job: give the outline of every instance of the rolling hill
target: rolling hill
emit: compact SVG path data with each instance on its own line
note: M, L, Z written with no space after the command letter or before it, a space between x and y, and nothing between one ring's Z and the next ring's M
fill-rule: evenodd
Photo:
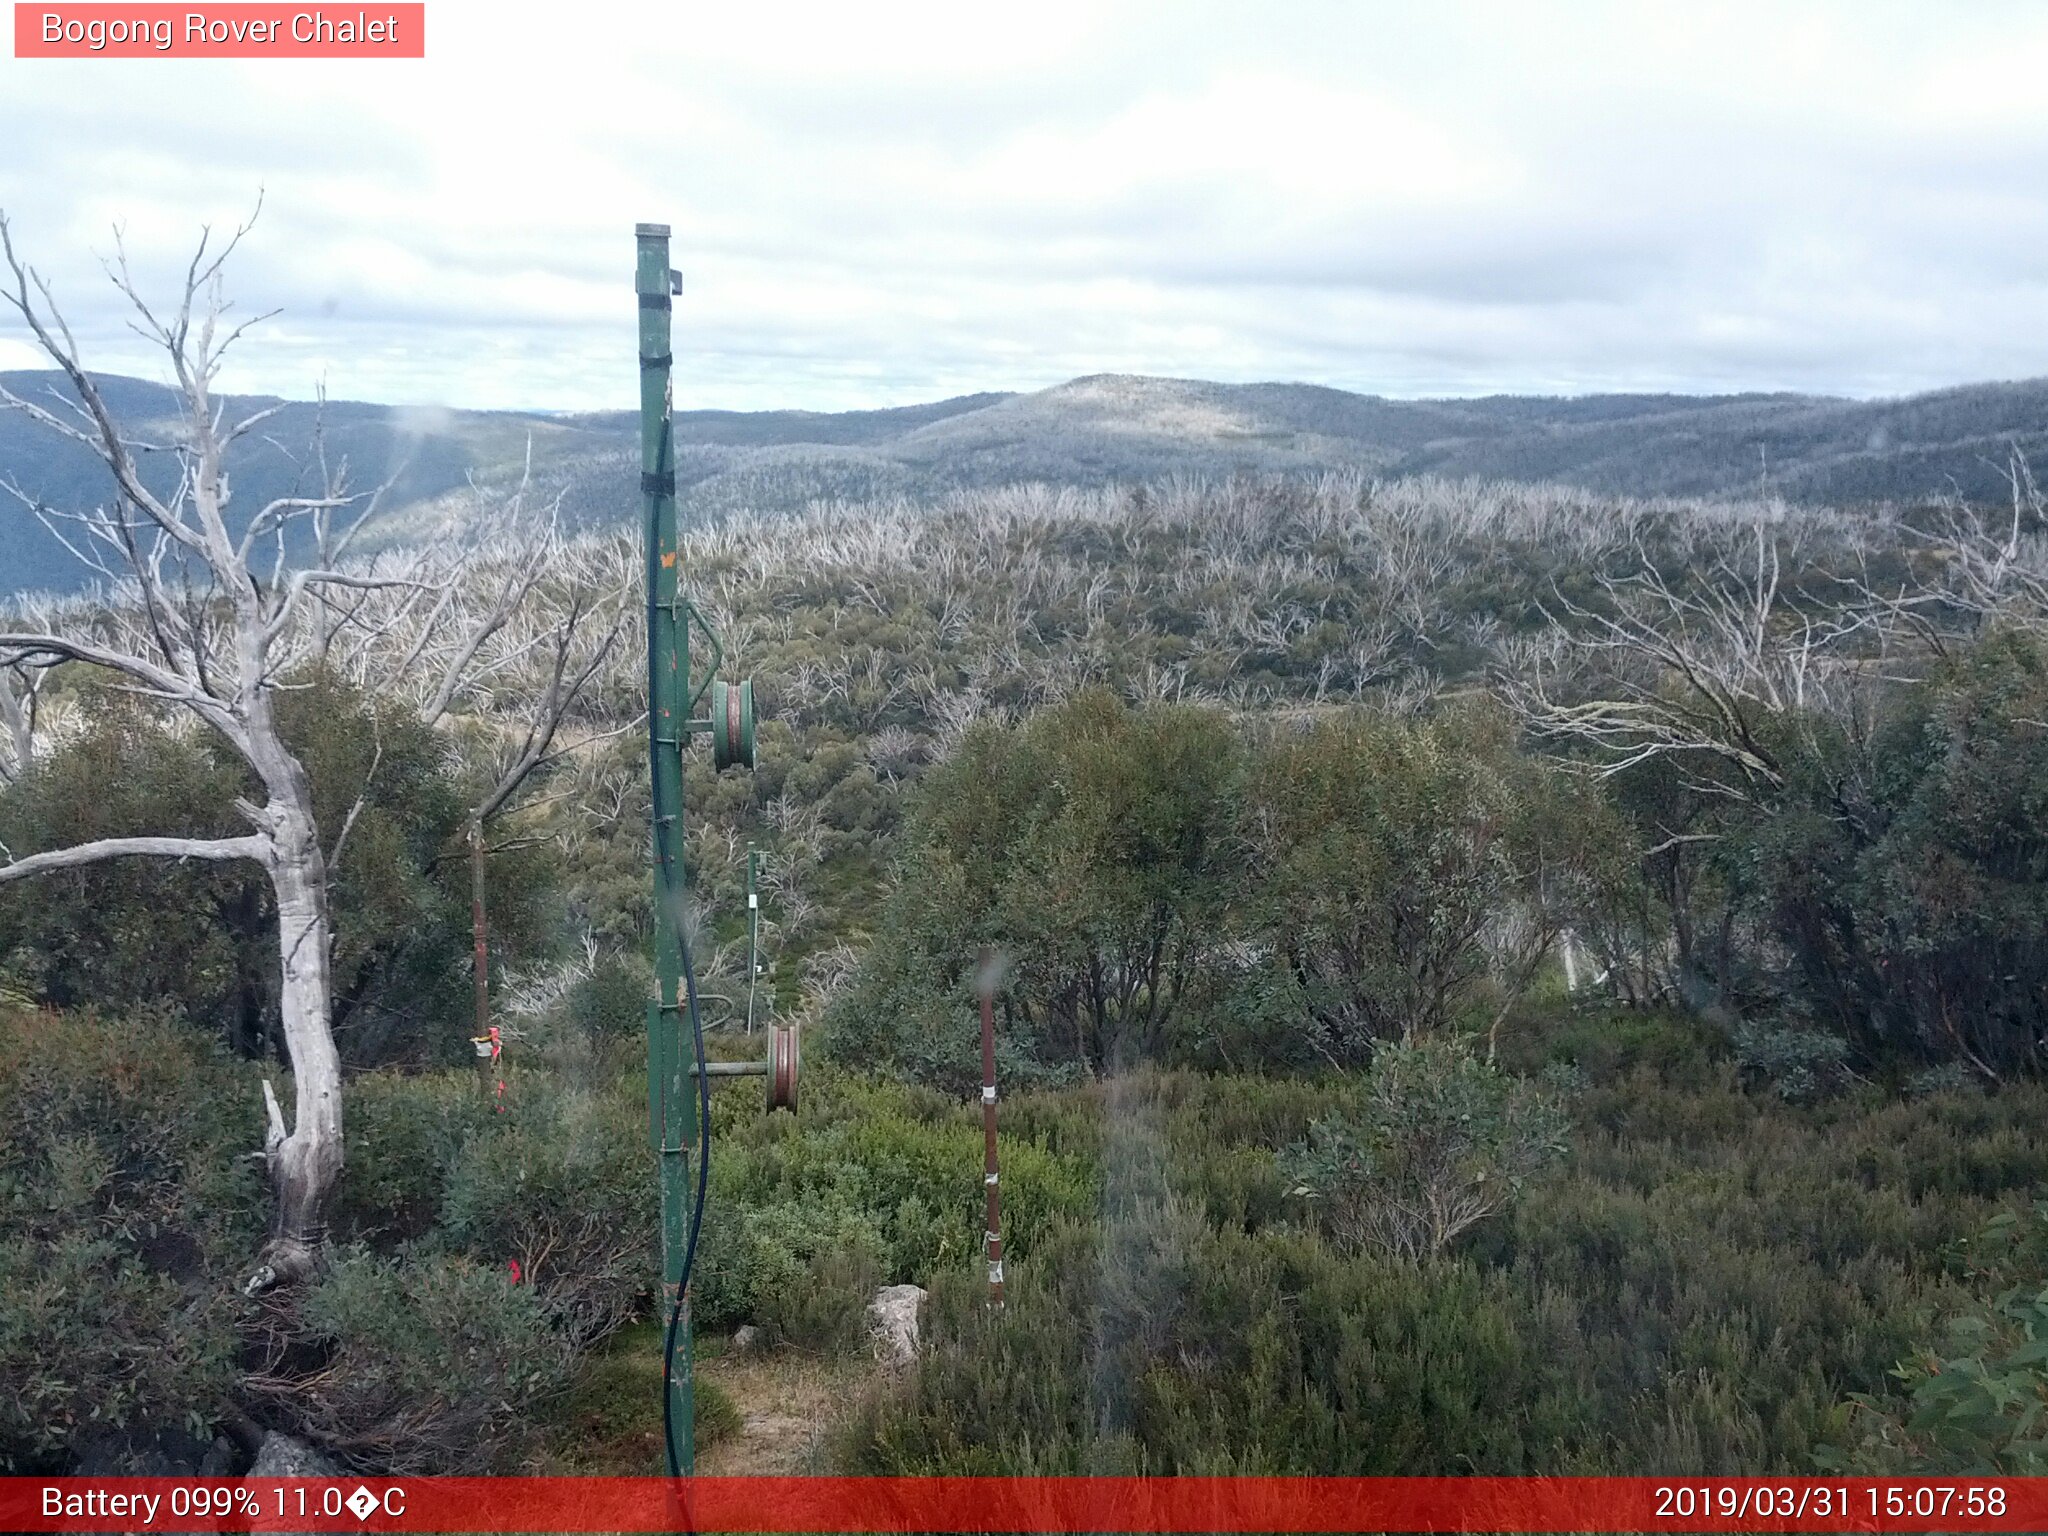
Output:
M839 413L690 411L676 417L679 494L687 517L798 509L814 501L913 498L1019 481L1096 485L1180 474L1287 473L1358 467L1380 474L1552 481L1632 495L1726 495L1767 490L1795 501L1846 504L1915 500L1948 493L1996 500L2011 446L2048 462L2048 380L1974 385L1887 401L1767 393L1724 396L1634 395L1392 400L1308 384L1229 384L1099 374L1029 394L984 393L902 408ZM353 402L291 403L230 463L239 506L246 512L296 482L317 420L330 459L347 458L358 490L399 471L380 537L400 541L428 525L473 514L464 496L472 474L488 489L515 480L530 440L536 480L575 524L604 524L634 515L638 424L632 412L569 414L413 410ZM11 412L0 412L0 481L56 509L103 498L105 479L88 453ZM76 562L16 497L0 502L0 590L78 587L84 576ZM166 438L174 426L170 391L139 380L107 377L108 402L143 437ZM59 382L55 373L6 373L0 379L19 394L40 397ZM230 399L231 412L276 402ZM154 459L151 474L169 474L168 458Z

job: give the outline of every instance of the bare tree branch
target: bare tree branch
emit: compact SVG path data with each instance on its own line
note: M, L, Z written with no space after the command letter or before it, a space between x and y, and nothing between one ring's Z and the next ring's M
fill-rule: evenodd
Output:
M130 837L105 839L29 855L0 865L0 884L53 870L72 868L127 857L161 857L183 860L221 861L243 859L266 861L271 850L268 840L259 835L222 839L206 839L179 837Z

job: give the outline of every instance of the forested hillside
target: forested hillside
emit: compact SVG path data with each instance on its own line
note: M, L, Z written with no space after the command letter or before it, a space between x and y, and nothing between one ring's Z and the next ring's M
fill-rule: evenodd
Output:
M770 1118L752 1090L720 1091L696 1310L702 1443L744 1433L722 1391L731 1331L756 1326L772 1358L857 1360L877 1284L928 1286L923 1350L902 1373L850 1376L805 1465L858 1472L1727 1472L2043 1470L2024 1404L2043 1390L2028 1301L2048 1279L2041 1117L2048 1102L2048 570L2038 498L1848 510L1384 474L1183 477L1119 488L1014 487L708 519L684 539L683 576L762 712L757 770L716 774L700 742L686 768L697 968L718 1055L747 1055L746 850L763 855L764 1012L807 1039L802 1111ZM472 1053L470 813L524 733L549 673L514 634L431 721L402 675L420 598L379 588L281 694L280 727L307 765L333 872L347 1150L317 1271L251 1298L235 1287L263 1232L261 1078L280 1082L274 911L245 866L131 859L0 884L0 1456L15 1470L242 1463L263 1429L291 1430L350 1466L418 1471L653 1470L655 1193L645 1100L650 926L642 656L632 635L597 657L546 764L490 824L483 864L503 1096ZM10 733L0 839L13 859L83 839L229 829L244 772L206 733L70 664L5 672L34 726ZM982 1304L976 960L986 945L1005 957L998 999L1008 1306ZM1023 470L990 427L1014 398L888 430L942 461ZM591 531L563 556L630 591L641 557L630 535ZM1285 431L1335 439L1389 405L1329 394ZM84 601L38 610L43 621L100 634L116 619ZM479 610L507 575L480 553L462 580ZM1963 1402L1959 1379L2014 1387Z
M1863 401L1782 394L1703 397L1656 395L1394 400L1306 384L1227 384L1100 374L1027 394L979 394L895 409L843 412L682 410L675 417L679 493L685 515L702 519L799 512L819 503L919 499L1026 483L1091 489L1172 478L1363 470L1388 478L1432 476L1567 484L1621 496L1775 496L1814 507L1914 502L1946 494L1995 499L2012 450L2048 457L2048 383L1983 384L1892 400ZM501 491L527 471L574 527L611 528L630 518L638 424L629 412L584 414L485 412L230 398L232 410L280 407L269 432L238 443L230 458L246 508L285 493L314 472L299 452L319 434L332 463L347 462L359 490L391 481L374 537L401 544L480 516L470 478ZM100 493L91 454L15 415L0 415L0 468L30 502L61 509ZM52 531L13 498L0 511L0 590L75 589L85 577ZM174 409L169 389L113 377L107 399L145 434L163 429ZM0 373L0 385L45 401L56 374Z

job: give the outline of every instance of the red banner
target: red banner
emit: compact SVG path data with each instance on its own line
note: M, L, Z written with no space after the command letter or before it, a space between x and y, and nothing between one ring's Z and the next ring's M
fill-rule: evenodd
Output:
M704 1478L694 1479L538 1478L475 1479L366 1477L340 1479L0 1478L0 1529L16 1532L1179 1532L2048 1532L2048 1479L1590 1478Z
M264 3L220 3L191 5L103 3L25 3L14 4L14 50L16 58L325 57L423 58L425 54L425 4L419 2L340 6L299 6Z

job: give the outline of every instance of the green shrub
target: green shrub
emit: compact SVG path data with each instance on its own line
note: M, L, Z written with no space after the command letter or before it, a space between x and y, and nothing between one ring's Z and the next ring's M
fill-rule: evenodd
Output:
M973 975L981 947L992 944L1010 956L1002 997L1002 1080L1015 1085L1038 1073L1092 1072L1164 1054L1217 975L1211 937L1233 897L1242 860L1232 844L1243 751L1222 712L1178 706L1132 712L1106 691L1092 689L1012 730L977 728L953 757L927 774L899 861L899 875L861 983L833 1009L825 1042L843 1061L895 1061L926 1080L960 1091L979 1081Z
M834 1453L846 1471L894 1474L1365 1474L1527 1470L1525 1405L1542 1378L1541 1352L1516 1329L1514 1302L1500 1282L1468 1268L1345 1262L1314 1240L1277 1231L1256 1237L1210 1230L1191 1207L1172 1201L1139 1203L1126 1220L1099 1232L1067 1227L1015 1273L1000 1313L987 1308L978 1276L949 1275L934 1289L925 1318L929 1347L900 1393L865 1404L840 1433Z
M884 1241L875 1219L842 1197L820 1190L764 1205L727 1206L706 1220L691 1289L695 1315L705 1329L730 1328L749 1321L768 1326L772 1321L793 1323L798 1333L808 1333L816 1319L803 1315L807 1295L831 1255L848 1256L831 1262L881 1273ZM830 1297L820 1302L821 1317L832 1312L838 1301ZM833 1272L839 1278L849 1271L843 1267Z
M1937 1344L1917 1349L1892 1372L1899 1385L1889 1392L1854 1394L1855 1426L1861 1437L1848 1451L1830 1447L1817 1458L1828 1468L1891 1475L1951 1475L2040 1477L2048 1474L2048 1241L2048 1204L2024 1218L2005 1212L1960 1249L1973 1283L1990 1292L1947 1317Z
M117 998L166 1005L195 1017L228 1021L223 1038L244 1050L260 1048L262 1015L269 996L257 941L263 932L262 876L253 865L129 858L56 871L0 888L0 962L30 985L38 999L69 1009ZM81 733L50 752L0 798L0 841L19 857L44 848L121 835L227 836L240 831L231 801L239 786L201 741L162 729L136 701L91 690ZM267 957L276 968L274 928Z
M1982 1075L2042 1072L2048 1023L2048 738L2034 723L2048 706L2048 651L2038 633L1998 629L1942 658L1922 680L1883 692L1860 725L1817 711L1771 723L1786 784L1732 841L1773 950L1787 956L1774 980L1789 1003L1828 1032L1850 1040L1863 1061L1915 1066L1956 1060Z
M1532 1075L1551 1063L1571 1067L1593 1083L1606 1085L1642 1069L1669 1083L1687 1084L1712 1082L1715 1063L1727 1059L1730 1049L1726 1033L1696 1016L1671 1012L1626 1010L1597 1004L1550 1016L1522 1036L1510 1036L1499 1057L1503 1066Z
M1816 1030L1789 1028L1747 1022L1736 1026L1732 1038L1735 1060L1749 1080L1772 1091L1789 1103L1811 1103L1843 1090L1851 1079L1848 1041Z
M692 1391L694 1443L699 1452L740 1433L744 1426L744 1415L729 1393L716 1382L698 1374L692 1379Z
M553 1320L581 1345L610 1333L644 1305L655 1270L643 1089L634 1081L586 1089L538 1072L522 1076L503 1113L484 1095L474 1072L459 1070L424 1074L367 1073L350 1080L348 1157L333 1208L340 1233L384 1245L411 1241L465 1253L485 1268L517 1265Z
M648 1005L654 992L651 966L636 952L614 951L599 958L588 975L580 980L567 999L568 1017L594 1041L599 1043L644 1035Z
M1050 1084L1152 1061L1229 1067L1363 1065L1377 1041L1447 1028L1475 1013L1496 1026L1539 971L1555 935L1610 873L1623 828L1601 802L1553 768L1521 753L1500 716L1468 708L1423 722L1358 710L1331 714L1299 734L1245 732L1222 710L1162 705L1134 711L1093 690L1011 728L981 727L920 783L877 940L856 985L830 1008L824 1044L842 1061L886 1062L922 1080L965 1093L979 1077L974 970L983 945L1006 956L998 1003L998 1072L1007 1085Z
M1440 1253L1465 1230L1505 1208L1519 1194L1524 1178L1564 1153L1567 1119L1556 1094L1532 1083L1511 1079L1448 1037L1431 1037L1378 1049L1356 1109L1317 1121L1284 1163L1297 1193L1310 1200L1323 1227L1341 1247L1409 1259Z
M612 1335L602 1346L578 1354L567 1391L539 1406L551 1459L545 1466L550 1473L613 1475L665 1474L666 1466L660 1442L665 1318L648 1317ZM700 1451L741 1431L745 1418L729 1393L700 1368L692 1380L696 1444ZM700 1331L696 1358L701 1366L709 1342Z
M356 1075L347 1081L347 1143L344 1169L334 1195L333 1226L341 1237L384 1243L424 1237L439 1221L451 1178L469 1141L493 1125L493 1108L473 1071L460 1070L410 1074L387 1069Z
M447 1180L437 1237L488 1267L505 1268L516 1259L527 1288L553 1322L578 1344L601 1339L642 1307L657 1269L643 1086L627 1080L600 1091L560 1087L534 1074L523 1078L509 1111L490 1120L463 1144Z
M842 1239L814 1253L795 1286L770 1289L760 1298L756 1313L771 1342L792 1344L815 1353L842 1354L860 1348L868 1332L867 1309L877 1289L882 1271L876 1249L860 1238Z
M459 1256L414 1252L384 1259L359 1249L339 1254L325 1274L296 1301L287 1351L248 1381L248 1390L293 1427L358 1467L394 1473L472 1475L524 1471L539 1443L539 1407L567 1388L572 1348L534 1288L512 1284L507 1270Z
M933 1273L981 1252L984 1196L980 1111L924 1089L827 1068L806 1088L806 1112L794 1118L763 1113L753 1095L715 1095L710 1204L693 1292L700 1316L712 1327L765 1321L761 1310L802 1286L807 1265L837 1247L874 1258L877 1283L928 1282ZM1049 1150L1027 1126L1005 1127L1001 1150L1005 1239L1011 1253L1027 1254L1057 1219L1087 1214L1096 1204L1093 1158Z
M234 1386L237 1312L233 1283L262 1240L264 1203L260 1177L246 1154L256 1138L260 1104L255 1076L188 1027L146 1009L121 1018L0 1008L0 1270L0 1464L17 1471L66 1470L68 1449L83 1428L177 1424L207 1435Z
M1241 833L1253 860L1248 935L1269 961L1249 976L1244 1013L1266 1021L1265 1058L1363 1065L1378 1042L1448 1029L1479 1003L1492 976L1495 1011L1529 983L1575 895L1616 835L1606 808L1551 767L1520 753L1504 720L1495 712L1466 709L1422 722L1359 711L1336 715L1297 737L1277 737L1257 756ZM1500 932L1494 957L1483 942L1491 926Z
M330 837L349 821L346 855L332 870L334 1036L348 1065L455 1060L468 1032L469 872L460 840L470 788L449 761L446 739L394 700L376 700L333 677L299 678L274 699L280 728L307 770L317 823ZM274 899L255 864L126 859L55 872L0 889L0 964L32 983L42 999L71 1007L110 997L165 1002L191 1019L215 1022L234 1051L256 1058L282 1053L277 1028L278 945ZM20 854L111 835L224 836L247 830L234 808L236 796L262 797L231 750L207 734L176 731L132 700L89 694L85 732L42 759L0 798L0 842ZM551 941L552 857L538 841L490 860L489 886L493 955L500 962L545 951Z
M1149 1073L1005 1101L1005 1126L1101 1170L1097 1203L1053 1224L1011 1268L1008 1307L990 1314L974 1265L942 1271L930 1280L929 1354L897 1388L860 1408L834 1447L850 1472L982 1473L1144 1471L1574 1474L1811 1472L1817 1447L1848 1441L1844 1392L1882 1392L1895 1364L1968 1296L1940 1255L2018 1193L2048 1186L2048 1144L2036 1132L2045 1097L2035 1088L1897 1101L1863 1088L1807 1107L1745 1092L1710 1031L1667 1018L1583 1075L1570 1149L1505 1212L1472 1228L1452 1252L1416 1261L1342 1252L1318 1234L1275 1219L1245 1167L1304 1140L1312 1123L1358 1112L1359 1084ZM1605 1039L1603 1020L1581 1019L1557 1038Z
M1903 1085L1903 1091L1910 1097L1925 1097L1940 1094L1981 1093L1984 1089L1984 1078L1959 1062L1945 1062L1921 1070L1910 1075Z

